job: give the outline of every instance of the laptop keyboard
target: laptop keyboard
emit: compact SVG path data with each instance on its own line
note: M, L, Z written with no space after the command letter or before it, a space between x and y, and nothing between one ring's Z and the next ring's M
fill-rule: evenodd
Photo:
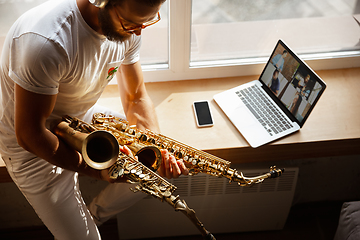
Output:
M273 103L269 101L263 92L259 88L256 84L250 87L236 92L239 97L246 106L253 114L260 123L269 134L271 136L282 132L292 127L290 122L282 116L279 110L275 107Z

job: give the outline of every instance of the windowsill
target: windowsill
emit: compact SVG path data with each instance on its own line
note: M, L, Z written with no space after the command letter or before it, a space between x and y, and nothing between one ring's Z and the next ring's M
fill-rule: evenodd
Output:
M213 100L213 95L246 82L257 79L257 76L234 77L228 78L207 79L167 82L147 83L147 89L156 107L161 130L163 134L193 147L204 150L235 163L242 163L296 159L314 157L319 157L360 154L360 130L359 126L360 118L360 96L358 92L360 85L358 78L360 74L360 68L316 71L327 84L327 88L311 115L301 130L289 136L267 145L255 149L251 148ZM213 127L197 129L191 103L196 100L205 100L210 101L215 123ZM99 103L118 111L122 109L118 96L117 86L108 86Z
M311 115L301 130L291 135L272 143L255 149L251 148L213 100L213 95L257 78L257 76L236 77L226 78L208 79L150 83L146 83L149 94L155 105L161 129L163 134L193 147L204 150L234 163L247 163L334 156L360 154L360 130L359 126L360 118L360 96L358 92L360 85L358 78L360 74L360 68L352 68L350 69L329 70L317 71L318 75L327 83L327 88ZM195 122L192 106L192 101L205 99L210 101L215 123L213 127L205 128L197 128ZM98 103L117 111L122 111L120 100L116 85L108 85ZM0 161L0 182L11 181L2 161Z

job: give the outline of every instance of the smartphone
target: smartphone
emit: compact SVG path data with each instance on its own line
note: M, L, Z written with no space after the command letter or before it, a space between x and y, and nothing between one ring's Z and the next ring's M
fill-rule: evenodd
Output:
M196 121L198 127L202 127L213 126L214 122L213 121L212 112L211 114L210 106L208 101L204 100L205 101L197 101L193 102L193 107L195 115Z

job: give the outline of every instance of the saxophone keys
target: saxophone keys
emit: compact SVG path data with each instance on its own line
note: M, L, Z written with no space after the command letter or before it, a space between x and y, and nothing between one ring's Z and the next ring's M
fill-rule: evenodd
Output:
M146 180L146 178L144 178L148 176L148 174L145 174L143 173L139 175L139 178L142 179Z
M153 138L149 138L148 141L149 143L154 144L156 143L156 140Z
M197 163L197 159L191 158L190 158L192 165L196 165Z
M135 135L136 134L136 130L132 128L129 128L127 132L127 133L131 135Z
M170 148L166 149L170 152L169 153L173 154L175 151L171 146Z
M109 177L112 179L116 179L122 176L123 174L124 176L124 169L120 166L118 165L110 169L109 173Z
M163 193L163 196L167 197L167 198L171 196L172 195L171 191L167 190Z
M143 134L141 134L139 138L140 141L142 142L146 142L147 140L147 135Z
M174 154L174 155L177 159L181 159L183 156L183 155L180 151L176 151Z

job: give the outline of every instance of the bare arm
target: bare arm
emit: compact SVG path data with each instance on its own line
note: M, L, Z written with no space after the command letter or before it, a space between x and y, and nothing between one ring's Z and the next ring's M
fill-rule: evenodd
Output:
M135 63L130 65L121 65L120 71L117 75L118 84L122 103L125 114L130 124L136 124L137 128L142 129L149 129L156 132L160 131L158 122L154 106L146 90L143 78L140 62Z
M18 143L26 150L33 153L39 157L44 159L50 163L69 170L79 172L95 178L101 178L100 176L101 172L86 166L80 154L68 146L60 140L50 131L45 127L45 123L53 109L56 101L57 95L43 95L30 92L17 85L15 87L15 130Z
M154 106L146 90L140 63L139 62L129 65L121 65L120 71L117 75L118 84L122 103L127 119L130 124L136 124L137 128L142 129L149 129L156 132L160 132L159 126ZM188 175L188 170L181 160L176 161L175 157L169 154L167 150L162 150L162 164L158 171L160 175L169 178L176 178L183 174Z

